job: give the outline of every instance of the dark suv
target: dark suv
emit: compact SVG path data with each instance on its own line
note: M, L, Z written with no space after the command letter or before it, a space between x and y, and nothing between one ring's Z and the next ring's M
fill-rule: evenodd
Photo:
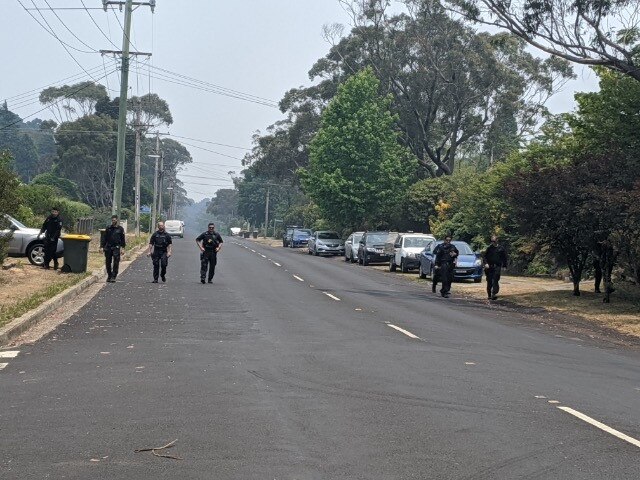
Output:
M289 242L294 230L303 227L292 225L290 226L286 226L282 237L283 243L283 247L289 247Z
M372 231L370 232L365 232L360 240L358 250L358 263L365 266L373 262L382 263L386 263L389 259L388 255L384 253L385 244L389 235L389 231Z

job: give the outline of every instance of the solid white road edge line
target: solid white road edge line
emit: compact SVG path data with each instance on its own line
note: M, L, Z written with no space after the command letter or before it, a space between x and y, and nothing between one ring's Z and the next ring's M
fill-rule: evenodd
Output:
M410 337L410 338L419 339L419 337L408 331L402 328L392 324L388 323L387 322L387 326L388 326Z
M327 292L321 292L332 299L336 301L341 301L341 299L336 296L333 295Z
M19 353L19 351L17 350L15 351L0 351L0 358L15 358Z
M568 407L560 406L556 407L602 430L635 446L640 448L640 441L608 426L580 412Z
M304 282L304 279L296 275L292 275L293 277L294 278L301 282Z

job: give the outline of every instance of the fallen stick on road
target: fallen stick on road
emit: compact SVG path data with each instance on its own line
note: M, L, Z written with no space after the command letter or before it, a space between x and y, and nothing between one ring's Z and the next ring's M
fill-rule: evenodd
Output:
M151 451L154 456L178 460L183 460L183 458L176 456L157 453L158 450L168 449L173 447L177 441L177 439L164 446L160 447L147 448L139 449L134 450L134 453L138 453Z

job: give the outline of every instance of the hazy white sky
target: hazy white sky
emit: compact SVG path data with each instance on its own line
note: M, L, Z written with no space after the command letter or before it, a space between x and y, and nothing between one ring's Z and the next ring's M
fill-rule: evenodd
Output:
M290 88L309 84L308 69L331 48L322 37L322 25L333 23L348 24L348 17L336 0L157 0L155 15L146 7L140 7L134 12L132 41L138 51L153 52L152 65L230 89L277 101ZM0 0L2 12L0 44L4 46L3 71L0 75L0 100L34 90L31 95L8 101L9 108L24 118L43 107L36 102L40 87L89 79L78 63L96 79L116 69L112 60L97 53L101 49L117 49L106 37L121 48L123 13L103 12L101 0ZM174 118L174 124L163 131L176 135L250 149L253 134L282 118L282 114L275 108L198 90L156 78L151 80L151 90L168 101ZM213 195L217 189L232 186L228 172L241 170L240 159L247 150L176 138L187 145L196 163L186 169L180 177L192 198L199 200ZM553 112L569 111L574 107L573 92L596 89L596 77L587 69L576 67L578 78L552 99L549 106ZM143 95L149 91L150 81L144 59L140 56L138 72L130 76L130 94ZM90 53L79 52L67 46L74 58L23 9L20 2L27 8L70 7L75 9L56 10L59 20L50 10L29 11L46 27L42 14L58 37L71 46ZM118 95L119 77L114 72L107 77L112 97ZM219 152L227 156L196 148L192 144ZM46 110L35 117L51 118ZM77 78L64 82L59 81L76 74ZM82 1L90 11L84 11Z

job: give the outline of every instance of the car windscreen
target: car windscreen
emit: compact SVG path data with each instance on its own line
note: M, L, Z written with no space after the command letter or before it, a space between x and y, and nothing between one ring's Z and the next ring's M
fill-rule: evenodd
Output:
M338 239L339 237L337 233L335 232L319 232L318 235L318 239Z
M368 234L366 240L367 244L382 244L386 242L387 240L388 234L384 233L386 234Z
M20 229L24 229L29 228L17 220L15 219L11 219L12 223L18 227Z
M404 248L424 248L428 246L433 240L433 239L426 237L405 237L404 242Z
M311 230L305 229L295 229L293 232L294 235L309 236L311 235Z
M464 255L470 255L474 254L473 250L471 248L466 242L459 242L455 241L457 242L452 242L459 252L459 254Z

